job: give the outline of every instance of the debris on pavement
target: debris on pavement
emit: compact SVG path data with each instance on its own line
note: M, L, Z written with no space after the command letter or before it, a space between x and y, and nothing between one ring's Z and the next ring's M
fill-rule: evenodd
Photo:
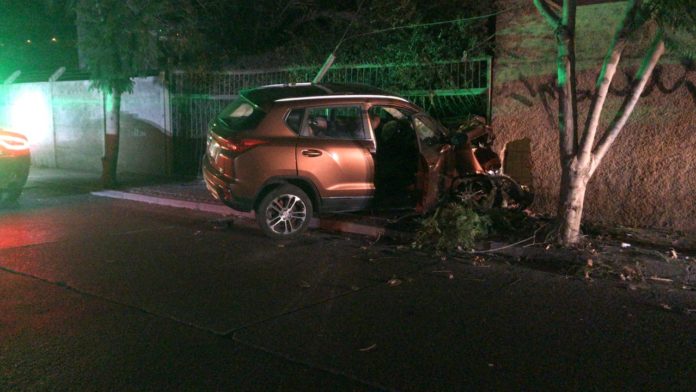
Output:
M672 283L675 282L671 279L658 277L656 276L652 276L647 279L657 282L666 283Z
M670 258L673 259L678 259L678 255L676 251L674 250L676 249L670 249L669 254L670 254Z
M310 283L306 281L302 280L301 282L300 280L299 286L302 288L310 288L312 287Z
M368 352L374 350L377 346L377 344L373 344L367 347L361 348L358 350L361 352Z

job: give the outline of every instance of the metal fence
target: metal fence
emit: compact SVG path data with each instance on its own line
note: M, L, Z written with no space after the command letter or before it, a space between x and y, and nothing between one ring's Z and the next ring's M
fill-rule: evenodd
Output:
M452 61L416 64L349 65L332 67L324 77L325 82L366 84L384 89L406 97L434 116L447 123L456 123L460 118L475 114L488 116L490 112L491 58L478 58L465 61ZM174 171L179 174L197 174L200 170L200 159L205 150L205 139L208 122L230 102L237 98L241 90L271 84L305 82L313 79L320 67L293 67L282 69L205 73L175 72L170 75L170 96L174 142Z

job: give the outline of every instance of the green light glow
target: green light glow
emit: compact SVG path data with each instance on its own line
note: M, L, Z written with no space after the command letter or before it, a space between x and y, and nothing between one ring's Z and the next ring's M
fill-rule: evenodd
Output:
M113 108L114 102L113 95L111 94L105 94L105 109L107 113L111 111Z

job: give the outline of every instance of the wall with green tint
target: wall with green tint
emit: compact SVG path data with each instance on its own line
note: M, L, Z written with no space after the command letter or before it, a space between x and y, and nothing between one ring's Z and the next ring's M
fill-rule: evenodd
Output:
M497 68L496 79L498 83L518 79L520 75L529 76L546 74L555 72L555 60L556 56L555 39L552 30L546 21L541 18L530 0L499 1L501 9L506 9L505 4L510 8L517 5L524 6L518 10L500 15L497 20L496 41ZM579 62L578 69L594 68L595 64L603 59L614 31L624 13L625 1L620 2L581 6L577 10L577 19L576 56Z
M696 119L696 65L668 56L661 61L629 121L588 186L584 219L600 223L663 228L696 232L696 204L683 201L692 200L696 190ZM531 0L499 0L500 10L522 5L516 12L501 14L497 19L496 53L494 75L493 126L497 136L496 148L503 153L507 143L527 137L531 142L530 162L536 196L533 209L538 212L554 215L557 207L560 175L558 148L558 109L554 39L551 29L536 11ZM624 2L618 2L578 7L577 34L579 125L584 124L596 77L618 21L623 14ZM637 40L628 47L616 76L602 116L600 133L606 128L627 94L630 80L636 69L647 42L653 32L649 29L637 36Z
M23 133L29 138L32 151L32 164L38 166L100 172L103 152L105 117L105 101L102 92L90 90L88 81L67 81L63 82L43 82L0 85L0 127ZM169 118L168 92L158 77L135 78L133 93L123 95L121 115L121 141L118 170L124 172L165 175L170 172L171 136Z

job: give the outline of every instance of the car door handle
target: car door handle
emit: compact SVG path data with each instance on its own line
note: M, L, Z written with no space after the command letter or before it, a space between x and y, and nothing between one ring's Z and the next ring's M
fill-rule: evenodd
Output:
M322 152L318 150L314 149L309 149L307 150L302 150L302 155L309 157L317 157L322 155Z

